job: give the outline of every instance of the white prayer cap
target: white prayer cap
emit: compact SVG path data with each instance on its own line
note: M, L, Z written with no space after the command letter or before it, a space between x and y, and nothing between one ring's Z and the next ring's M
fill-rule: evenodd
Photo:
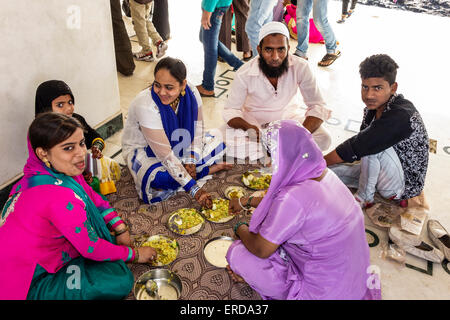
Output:
M262 26L260 30L259 35L258 43L260 43L263 38L270 34L281 34L285 36L289 39L289 33L288 29L283 23L276 21L272 21Z

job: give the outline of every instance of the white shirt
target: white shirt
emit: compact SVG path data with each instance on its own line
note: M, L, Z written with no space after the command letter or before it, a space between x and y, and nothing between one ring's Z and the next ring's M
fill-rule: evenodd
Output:
M328 109L317 84L316 79L309 66L308 62L304 59L290 55L288 57L288 71L281 76L278 80L277 90L275 89L268 79L261 71L259 65L259 57L253 59L242 66L236 73L228 100L223 111L223 117L226 123L233 118L240 117L246 119L255 119L259 125L276 120L289 119L293 118L292 114L298 113L301 105L301 97L308 108L304 117L311 116L316 117L324 121L330 118L332 111ZM297 93L300 89L301 96Z
M128 111L127 119L124 128L122 138L122 150L124 159L127 159L128 155L138 148L147 148L148 142L141 130L141 127L154 130L159 132L165 136L164 129L158 107L152 98L150 88L147 88L139 93L132 102ZM200 95L195 87L188 84L195 96L198 104L198 125L202 125L202 101ZM196 137L197 133L202 134L202 130L196 130Z

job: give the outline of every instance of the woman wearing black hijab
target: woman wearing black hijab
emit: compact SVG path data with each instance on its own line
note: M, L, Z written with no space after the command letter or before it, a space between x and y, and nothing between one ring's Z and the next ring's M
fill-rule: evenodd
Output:
M58 80L50 80L40 84L36 90L35 105L35 116L41 113L48 112L52 112L61 113L75 118L82 124L85 129L85 137L86 147L91 150L94 158L100 159L102 156L102 150L104 149L105 143L99 133L87 124L86 120L80 115L74 112L75 100L72 92L69 86L65 82Z

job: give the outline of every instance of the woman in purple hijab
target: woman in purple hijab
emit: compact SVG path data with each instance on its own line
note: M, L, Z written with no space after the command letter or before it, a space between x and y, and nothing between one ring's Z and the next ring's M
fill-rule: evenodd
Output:
M238 223L235 228L236 237L240 239L234 241L227 254L228 270L235 280L242 279L265 299L287 299L291 300L308 299L381 299L380 283L377 274L371 274L369 251L365 233L363 213L349 190L331 170L327 170L325 161L320 150L314 142L310 133L294 120L272 122L263 133L263 142L272 158L272 179L267 193L263 199L250 199L251 204L258 207L254 211L249 225ZM241 206L232 200L229 207L233 212ZM243 204L249 199L240 199Z

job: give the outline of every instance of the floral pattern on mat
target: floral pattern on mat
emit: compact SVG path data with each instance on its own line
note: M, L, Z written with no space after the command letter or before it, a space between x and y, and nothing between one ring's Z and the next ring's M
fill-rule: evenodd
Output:
M167 227L167 222L171 213L180 208L188 207L201 208L186 192L180 192L168 200L159 203L148 205L143 203L138 197L131 174L126 167L122 169L121 179L117 184L117 192L106 197L115 208L124 221L129 225L132 239L137 236L147 234L151 235L162 234L176 239L180 246L180 252L176 260L166 267L175 272L180 277L182 284L181 300L260 300L261 298L248 284L234 283L226 271L210 265L206 260L203 254L203 247L208 240L215 237L224 235L233 237L233 226L240 220L249 222L250 217L243 213L228 222L219 224L206 221L201 230L195 234L188 236L181 236L170 231ZM254 165L239 165L234 166L232 170L220 172L213 175L213 179L207 181L205 188L214 197L225 197L224 192L227 187L234 185L244 186L241 180L242 173L258 167ZM136 281L140 275L153 268L148 264L128 264ZM133 292L126 299L135 299Z

